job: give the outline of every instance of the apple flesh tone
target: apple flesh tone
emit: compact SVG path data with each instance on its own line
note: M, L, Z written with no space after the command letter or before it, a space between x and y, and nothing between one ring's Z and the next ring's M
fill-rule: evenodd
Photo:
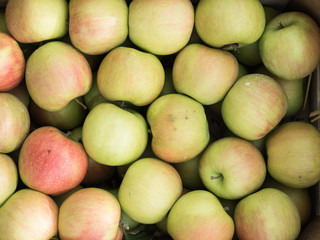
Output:
M242 77L234 84L227 94L222 103L221 110L222 117L226 125L233 133L242 138L249 140L256 140L262 138L272 130L282 119L286 113L288 104L286 95L279 83L278 83L272 78L263 74L252 73Z
M18 171L15 163L13 159L9 156L5 154L0 153L0 190L1 188L0 197L0 206L15 192L17 187L18 181Z
M33 189L52 195L58 195L69 191L79 185L83 179L86 173L88 165L88 157L83 147L80 143L71 140L64 136L62 132L56 128L49 126L46 126L38 128L28 135L21 148L19 158L19 166L18 164L19 173L24 184Z
M58 218L58 208L52 198L43 193L27 188L15 192L5 203L0 209L0 232L1 240L24 239L41 240L50 238L57 234Z
M112 240L117 236L121 211L119 203L115 197L109 192L100 188L85 188L77 191L70 195L62 204L59 211L58 226L59 234L62 240L67 239L82 239L84 238L89 240L100 239Z
M25 78L28 91L34 102L40 107L49 111L56 111L60 110L68 104L72 100L87 93L91 87L92 79L92 73L89 65L85 57L77 50L72 46L66 43L58 41L52 41L46 43L33 52L27 61Z
M187 193L180 197L173 206L168 215L167 224L167 231L172 238L176 240L192 240L196 239L209 240L215 239L224 240L231 240L234 234L234 224L232 218L226 213L217 197L208 191L202 190L195 190Z
M18 41L22 43L34 43L57 38L62 37L67 33L68 8L68 4L66 0L9 0L6 6L5 13L5 18L7 27L11 35Z
M236 80L238 75L239 69L237 60L231 53L224 50L216 49L208 47L202 44L190 44L180 51L175 59L173 66L172 75L174 86L177 92L187 95L197 100L204 105L208 105L216 103L223 99L223 98Z

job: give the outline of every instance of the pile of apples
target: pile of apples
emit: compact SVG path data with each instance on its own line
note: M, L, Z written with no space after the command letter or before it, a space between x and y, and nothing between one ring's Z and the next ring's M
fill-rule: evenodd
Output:
M304 111L308 79L320 61L320 33L318 24L304 12L284 11L263 4L258 0L13 0L1 1L0 29L0 240L22 239L29 240L61 239L66 240L172 239L177 240L278 239L295 240L309 220L312 210L310 189L320 181L320 132L309 118L297 120L296 116Z

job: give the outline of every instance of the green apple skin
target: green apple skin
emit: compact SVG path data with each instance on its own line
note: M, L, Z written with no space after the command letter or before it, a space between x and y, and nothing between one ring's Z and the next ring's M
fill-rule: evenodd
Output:
M103 189L90 187L92 188L84 188L77 191L70 195L62 204L59 211L58 225L58 229L61 239L80 239L84 237L87 239L108 239L112 240L117 236L121 211L120 205L117 199L109 192Z
M287 186L294 188L307 188L317 183L320 179L320 173L318 170L320 167L320 132L315 126L310 123L297 121L292 121L281 125L270 134L266 140L267 162L267 168L270 175L277 181Z
M29 239L38 240L49 239L57 234L58 224L58 207L51 197L41 192L26 188L16 191L4 204L0 209L0 217L2 221L0 221L0 235L2 240L23 239Z
M236 206L234 216L234 220L236 228L236 233L239 239L246 239L250 240L263 239L268 239L272 240L281 239L296 239L300 232L301 226L299 213L297 208L288 196L280 190L272 188L264 188L242 199Z
M195 239L212 240L210 239L228 240L232 239L234 232L234 224L232 218L226 213L217 197L211 193L205 190L195 190L187 193L180 197L173 206L168 215L167 224L167 229L170 236L176 240L191 240Z
M66 0L9 0L6 6L5 17L7 27L11 35L18 41L22 43L34 43L58 38L62 37L66 34L68 29L67 25L68 15L68 4Z
M77 142L81 142L82 140L82 126L78 126L80 127L77 127L68 131L66 134L66 137L72 140Z
M11 157L6 154L0 153L0 190L1 188L0 197L0 206L16 191L18 183L18 170L14 161Z
M133 0L129 6L129 37L134 44L142 49L157 55L169 55L177 52L186 46L191 36L194 24L194 9L192 3L188 0L177 0L173 1L169 0L164 0L160 1L156 0Z
M103 54L118 46L124 42L128 35L128 7L125 0L111 0L106 1L96 0L91 1L83 0L71 0L69 3L69 34L73 45L81 51L87 54L94 55Z
M172 75L174 86L177 92L180 93L185 94L195 99L204 105L208 105L216 103L223 99L223 98L236 80L239 72L238 63L237 59L229 52L224 50L211 48L201 44L190 44L180 51L175 59L173 66Z
M0 10L0 31L5 33L10 34L8 29L6 25L5 18L5 8L2 8L2 10Z
M202 104L187 96L178 93L176 94L169 94L159 97L151 104L147 110L147 120L150 126L152 135L152 149L155 155L168 162L175 163L186 161L192 159L202 152L209 142L210 137L207 118Z
M84 56L76 49L72 46L66 43L58 41L52 41L46 43L33 52L27 61L26 66L26 72L25 77L27 88L32 99L38 106L48 111L56 111L60 110L68 104L72 99L85 95L89 90L92 83L92 74L90 66Z
M233 133L242 138L249 140L256 140L262 138L272 130L283 118L287 110L288 103L286 95L280 84L278 83L272 78L263 74L253 73L245 76L237 80L237 81L229 91L223 101L221 108L222 117L226 125Z
M320 59L320 33L319 28L315 21L309 16L304 13L298 12L285 12L273 18L268 24L264 32L259 41L260 52L263 64L271 73L282 79L289 80L295 80L303 78L311 74L318 64Z
M97 82L98 88L102 96L111 101L126 101L138 106L144 106L149 104L158 97L163 87L165 79L165 74L164 69L159 59L152 54L141 51L137 49L124 47L121 46L114 49L106 55L99 67L97 74Z
M198 34L203 41L210 46L217 48L233 49L234 43L236 48L240 48L246 45L253 43L259 39L263 32L265 27L265 13L262 4L257 0L201 0L198 4L195 13L195 26Z
M209 191L219 197L232 200L242 198L252 193L260 188L263 183L266 176L266 166L264 158L258 149L252 144L246 140L235 137L225 137L215 141L206 148L199 162L199 172L203 183Z
M0 109L0 153L9 153L19 148L29 133L31 124L30 117L27 107L15 96L13 94L2 92L0 95L1 108Z
M89 156L99 163L114 166L129 164L139 158L144 151L146 147L148 139L148 133L146 121L142 115L135 111L130 109L123 109L111 103L101 103L93 108L88 114L83 125L82 138L83 144Z
M154 224L161 221L167 214L176 200L180 197L183 188L181 179L179 174L172 165L164 161L154 158L144 158L136 161L129 166L120 185L118 195L119 201L123 210L127 213L127 215L139 223L148 224Z

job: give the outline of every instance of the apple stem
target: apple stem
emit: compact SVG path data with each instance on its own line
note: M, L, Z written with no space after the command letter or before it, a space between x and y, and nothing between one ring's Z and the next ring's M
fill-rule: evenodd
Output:
M71 131L67 131L65 134L65 138L66 136L67 138L73 133Z
M280 19L278 22L278 23L280 27L280 29L283 29L284 27Z
M129 225L125 222L122 220L120 220L119 223L120 227L125 230L129 230Z
M75 100L79 105L83 107L84 110L87 110L87 106L81 102L77 97Z
M219 176L211 176L210 179L212 180L220 178L222 178L222 175L217 175Z

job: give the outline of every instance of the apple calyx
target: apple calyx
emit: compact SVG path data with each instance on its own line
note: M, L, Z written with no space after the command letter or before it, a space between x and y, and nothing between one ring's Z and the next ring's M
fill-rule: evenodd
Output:
M221 174L217 176L211 176L210 179L212 180L216 179L223 178L223 175Z
M232 44L227 44L222 46L221 49L223 50L227 50L232 48L234 51L237 51L239 47L239 43L230 43Z

